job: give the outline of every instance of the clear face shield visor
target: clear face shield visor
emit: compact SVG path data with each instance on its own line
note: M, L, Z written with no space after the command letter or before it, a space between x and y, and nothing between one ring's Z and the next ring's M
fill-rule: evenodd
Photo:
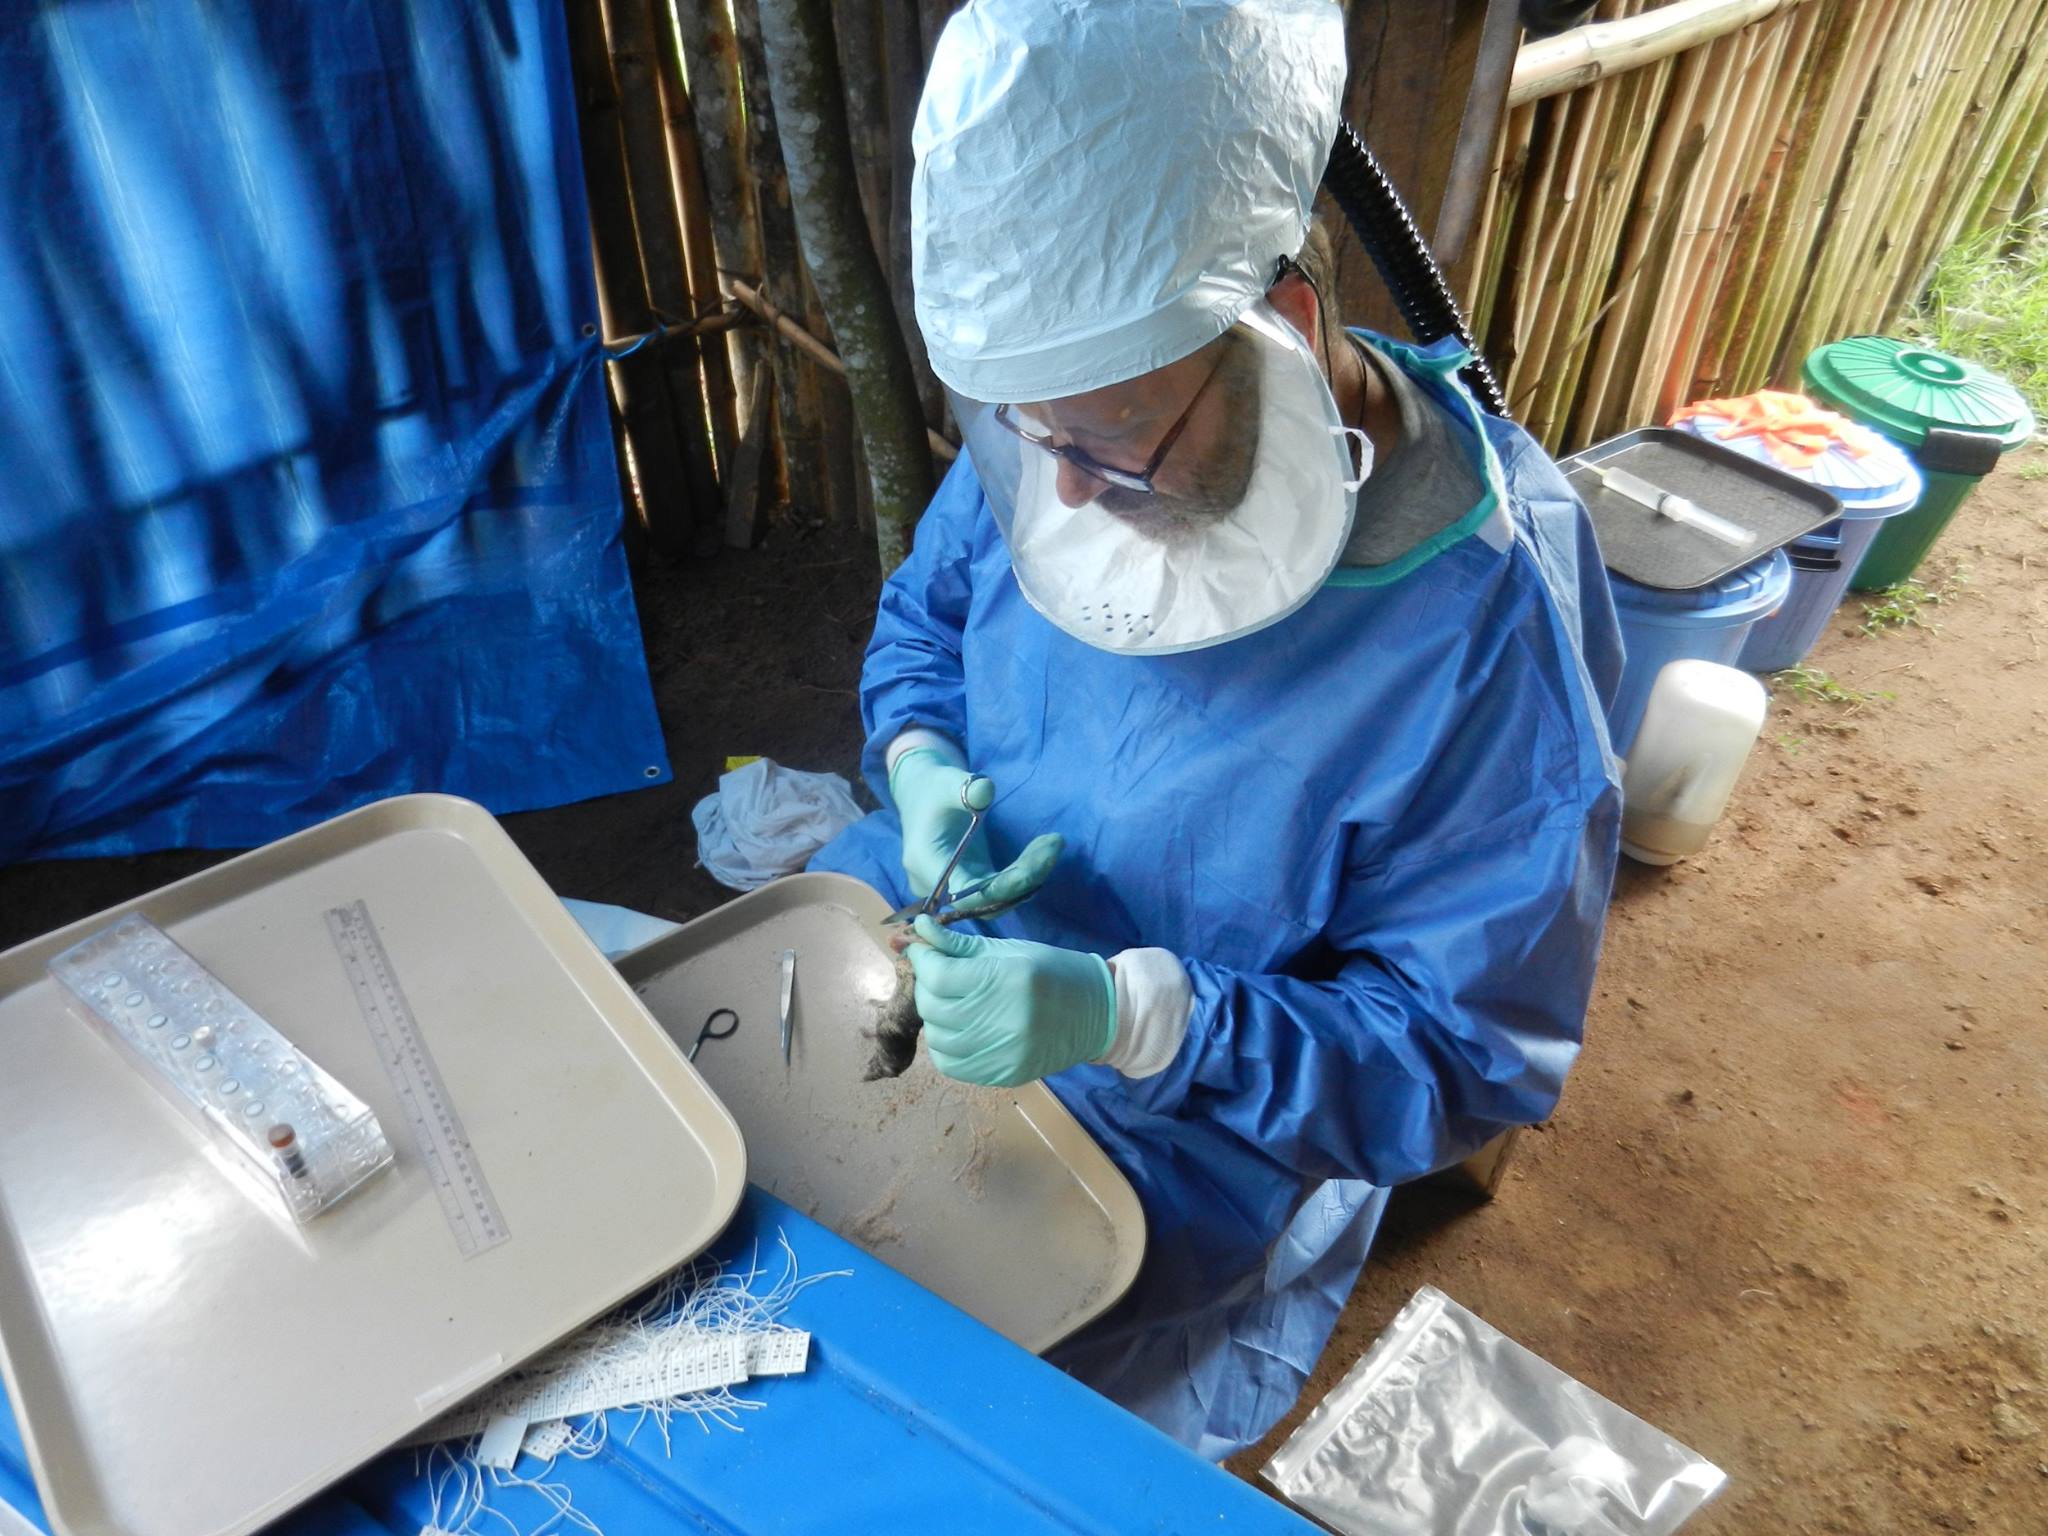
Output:
M1370 468L1371 442L1342 423L1326 379L1301 335L1262 299L1224 334L1189 357L1127 382L1052 401L995 403L948 395L1027 600L1056 625L1096 648L1133 655L1170 653L1218 644L1275 623L1305 603L1332 572L1350 537L1356 490Z

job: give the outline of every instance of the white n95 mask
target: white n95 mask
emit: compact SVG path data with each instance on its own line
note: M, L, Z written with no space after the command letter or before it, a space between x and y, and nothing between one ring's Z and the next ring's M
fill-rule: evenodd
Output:
M1224 335L1168 370L1061 400L1000 405L951 393L954 412L1027 600L1057 626L1098 649L1133 655L1165 654L1216 645L1278 622L1311 598L1334 569L1350 537L1357 490L1372 467L1370 439L1343 424L1326 379L1300 334L1261 298Z

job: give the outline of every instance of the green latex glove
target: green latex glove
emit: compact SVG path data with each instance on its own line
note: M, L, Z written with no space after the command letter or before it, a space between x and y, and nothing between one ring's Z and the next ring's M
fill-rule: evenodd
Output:
M998 913L1029 899L1044 885L1064 851L1064 839L1060 834L1050 833L1034 838L1015 859L981 889L950 904L949 910L964 916L986 913ZM969 883L956 877L948 885L955 892L969 889Z
M919 918L908 954L916 978L915 999L933 1064L950 1078L986 1086L1016 1086L1104 1056L1116 1037L1116 987L1108 963L1097 955L1028 941L978 937L944 928L928 916Z
M970 812L961 799L963 787L975 777L954 754L930 747L917 747L903 754L889 772L888 785L902 825L902 861L913 896L928 897L970 822ZM984 832L978 831L953 870L948 886L957 891L995 875Z

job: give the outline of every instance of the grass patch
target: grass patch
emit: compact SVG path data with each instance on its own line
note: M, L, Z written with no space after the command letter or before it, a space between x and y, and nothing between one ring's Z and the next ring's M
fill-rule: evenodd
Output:
M1798 698L1839 707L1851 712L1873 704L1892 701L1896 695L1889 692L1859 690L1839 682L1823 669L1807 665L1801 665L1776 673L1771 683ZM1787 745L1785 738L1780 737L1780 745ZM1797 749L1788 745L1788 751Z
M1861 627L1865 635L1876 635L1911 627L1937 632L1940 627L1933 616L1933 611L1956 600L1969 583L1970 574L1968 566L1957 564L1933 585L1910 578L1878 591L1873 601L1864 603L1865 619Z
M2048 212L1984 232L1956 244L1939 258L1925 293L1907 321L1911 334L1943 351L1978 362L2010 382L2026 396L2038 416L2048 416Z

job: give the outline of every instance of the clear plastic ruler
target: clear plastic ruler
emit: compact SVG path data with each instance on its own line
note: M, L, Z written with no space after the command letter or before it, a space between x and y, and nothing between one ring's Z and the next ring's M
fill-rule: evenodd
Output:
M466 1259L508 1240L509 1232L434 1059L401 988L365 902L359 900L325 913L330 935L354 989L360 1011L403 1110L458 1247Z

